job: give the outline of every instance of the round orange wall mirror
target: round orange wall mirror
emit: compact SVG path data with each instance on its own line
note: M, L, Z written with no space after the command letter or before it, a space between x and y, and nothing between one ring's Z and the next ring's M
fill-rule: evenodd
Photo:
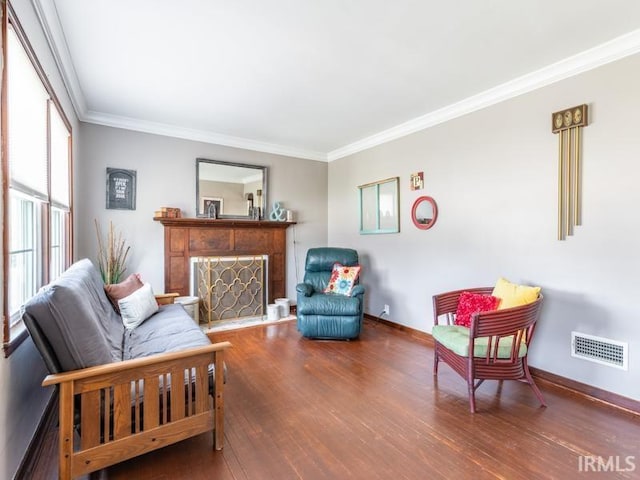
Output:
M436 222L438 212L437 210L437 206L434 199L428 196L421 196L415 200L412 209L411 217L413 222L417 228L425 230L431 228Z

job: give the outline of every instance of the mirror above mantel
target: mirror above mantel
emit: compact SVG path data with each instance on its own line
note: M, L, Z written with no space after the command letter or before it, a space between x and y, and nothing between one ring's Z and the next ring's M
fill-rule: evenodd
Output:
M265 207L267 203L267 166L252 165L200 158L196 158L196 217L211 217L227 219L247 219L247 220L264 218Z

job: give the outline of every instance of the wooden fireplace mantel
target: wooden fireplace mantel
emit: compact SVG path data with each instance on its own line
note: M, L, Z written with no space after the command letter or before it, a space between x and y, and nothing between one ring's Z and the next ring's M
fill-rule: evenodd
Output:
M286 229L297 222L266 221L231 219L189 218L153 218L164 226L164 258L165 292L176 292L184 296L190 295L189 287L190 275L190 258L201 256L268 255L268 302L273 303L274 298L286 297Z

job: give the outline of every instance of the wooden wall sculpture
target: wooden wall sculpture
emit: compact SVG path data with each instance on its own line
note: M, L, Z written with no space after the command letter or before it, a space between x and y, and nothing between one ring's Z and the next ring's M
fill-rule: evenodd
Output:
M559 135L558 164L558 240L565 240L566 236L573 235L573 227L581 224L582 171L581 160L581 128L588 125L588 106L585 104L556 112L552 114L552 132Z

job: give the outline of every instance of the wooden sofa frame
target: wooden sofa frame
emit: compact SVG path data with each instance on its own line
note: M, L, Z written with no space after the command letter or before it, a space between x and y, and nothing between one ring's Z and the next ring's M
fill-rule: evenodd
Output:
M43 386L56 385L59 389L59 479L66 480L95 471L205 432L213 430L213 443L216 450L223 449L224 427L224 351L232 345L228 341L215 344L61 373L49 375L43 380ZM215 370L214 384L210 384L209 367L213 363Z

